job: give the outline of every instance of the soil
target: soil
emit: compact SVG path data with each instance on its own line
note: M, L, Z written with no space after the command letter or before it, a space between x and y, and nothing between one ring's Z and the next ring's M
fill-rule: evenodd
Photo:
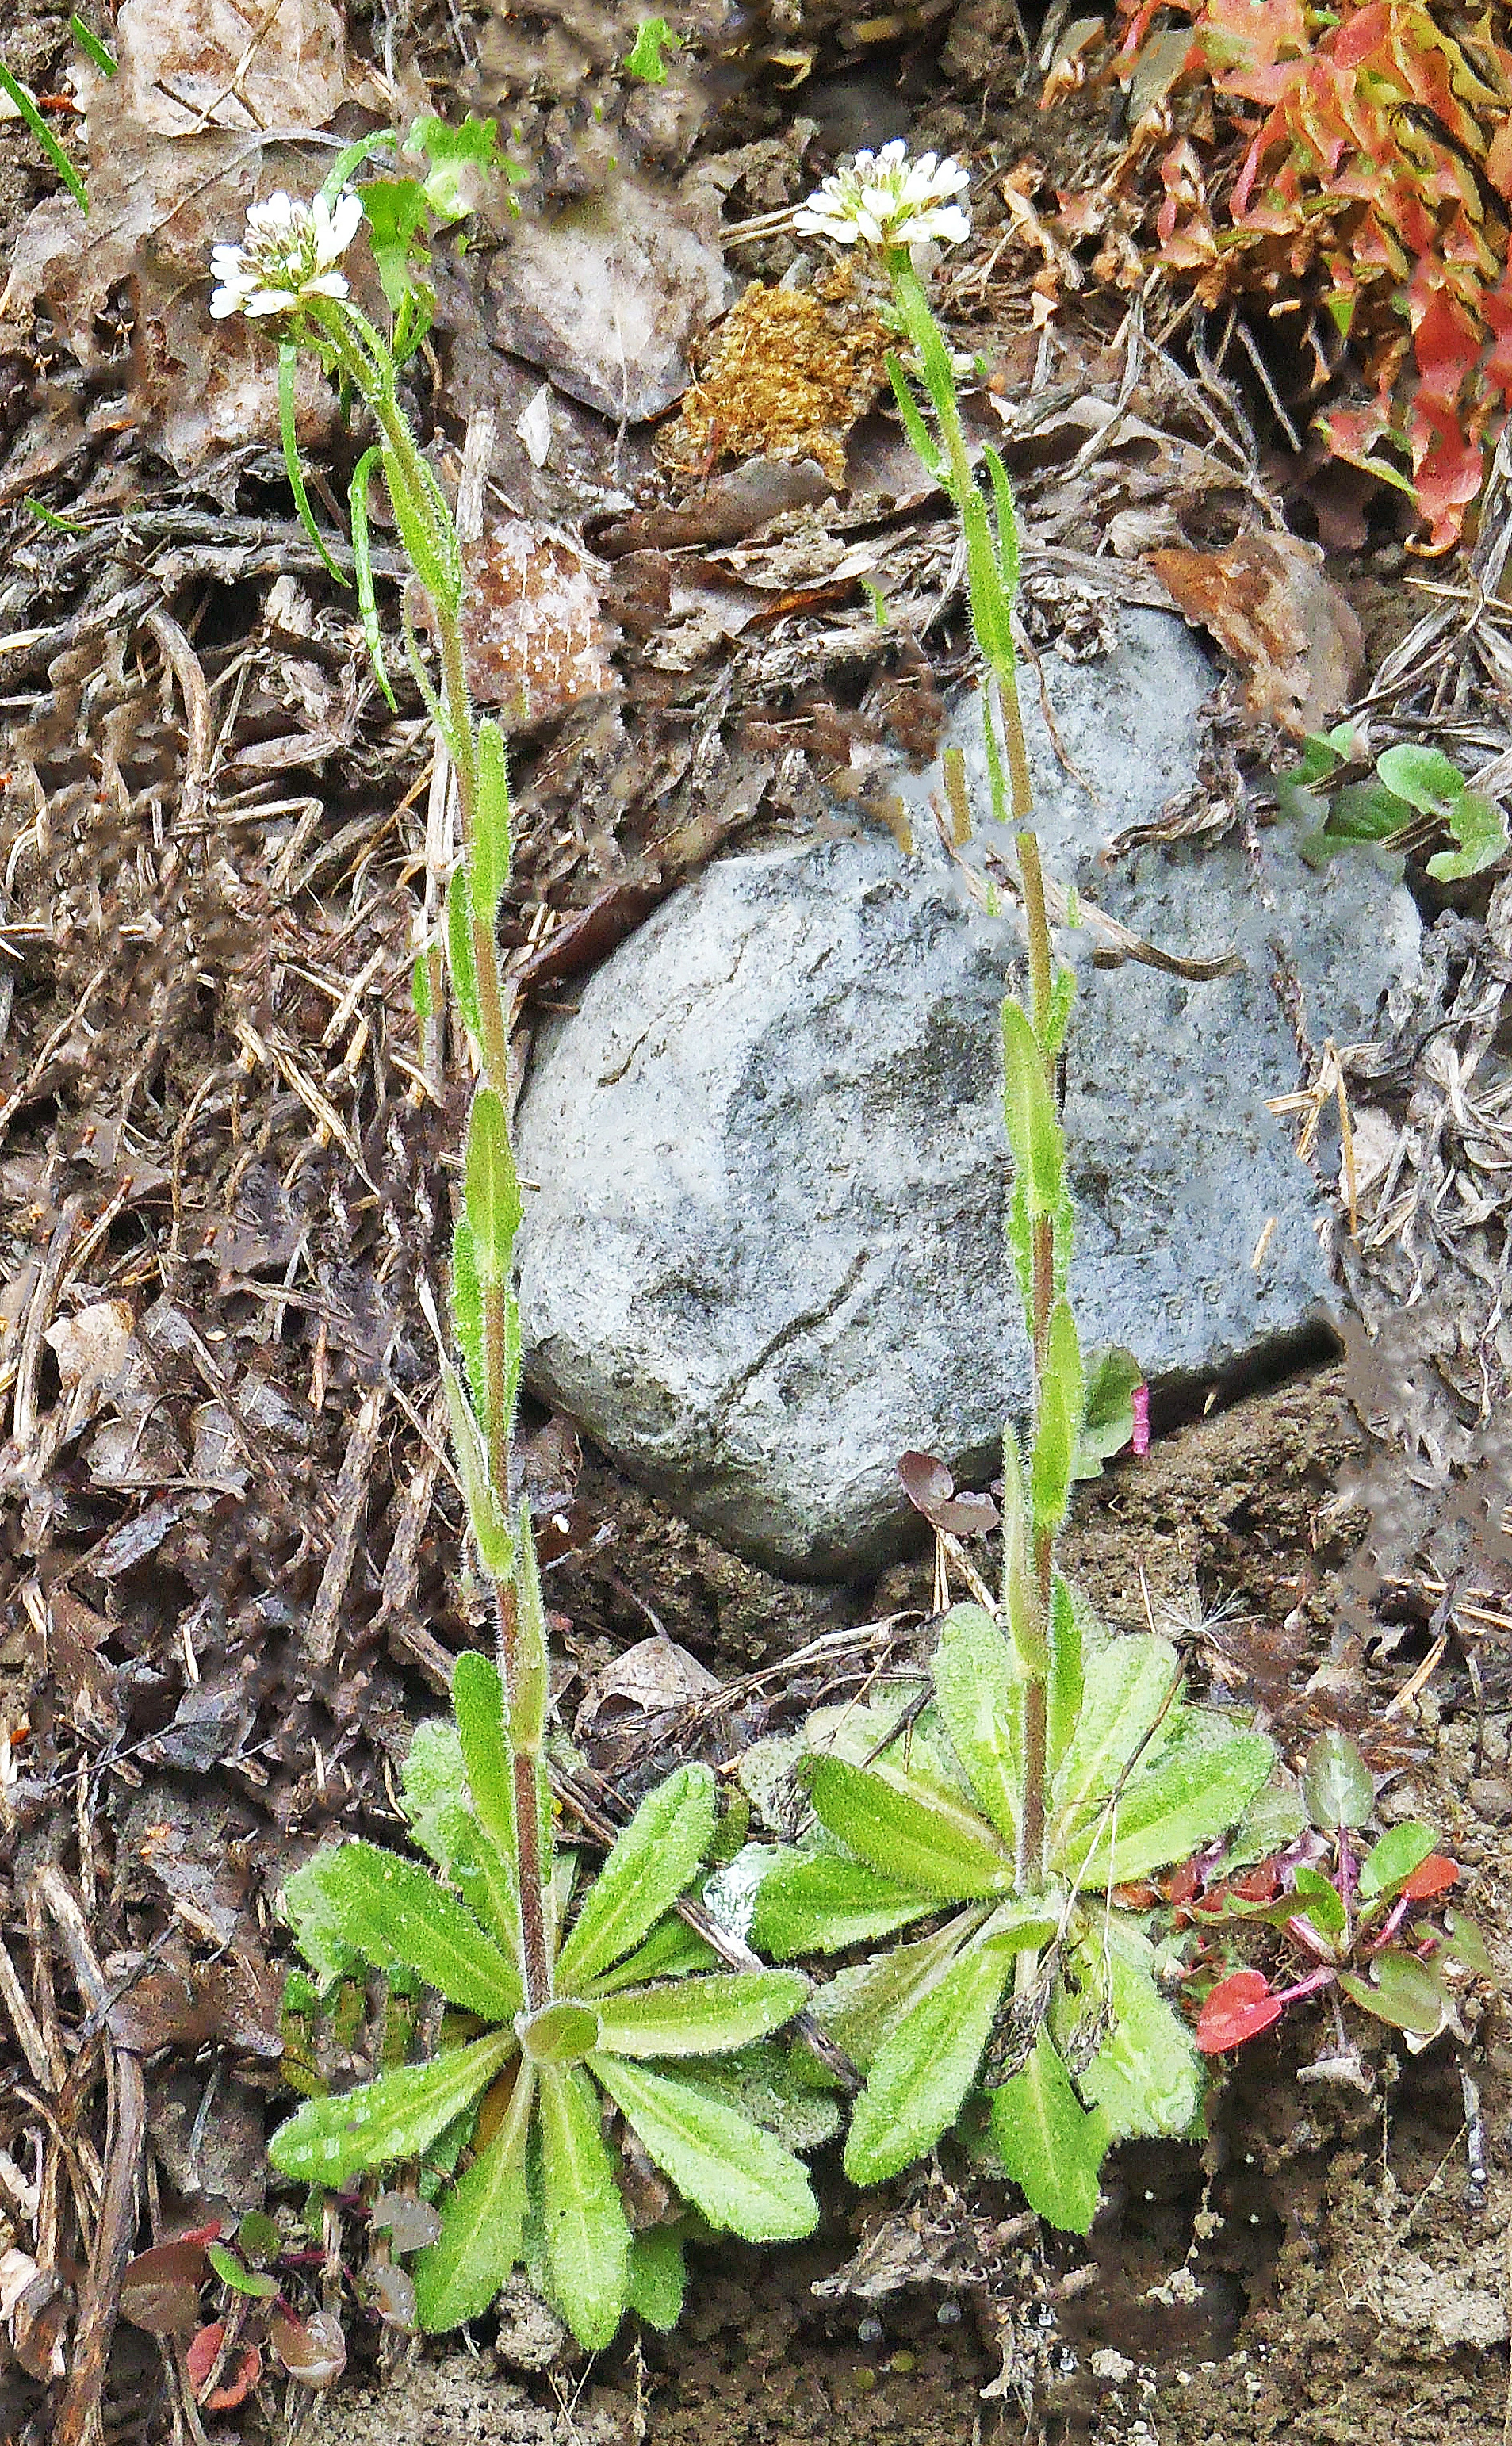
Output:
M333 751L312 746L361 648L294 526L274 449L229 450L198 483L176 477L135 424L130 303L113 294L83 369L43 314L0 353L12 630L36 623L47 650L6 663L11 769L43 777L37 802L10 791L0 859L1 1390L9 1406L0 1570L0 2440L41 2446L61 2415L48 2348L90 2281L66 2248L16 2297L5 2252L97 2229L112 2046L149 2058L145 2179L125 2211L135 2249L221 2204L264 2205L266 2131L283 2112L275 1893L291 1864L337 1828L393 1837L392 1769L483 1615L461 1552L417 1284L445 1251L433 1193L460 1118L409 1095L412 849L393 818L424 790L423 724L364 701ZM109 2439L317 2437L331 2446L556 2446L1088 2440L1090 2446L1488 2446L1508 2435L1512 2042L1490 1991L1420 2057L1369 2027L1361 2088L1317 2077L1332 2026L1311 2004L1248 2048L1213 2090L1206 2144L1121 2150L1087 2244L1024 2231L1016 2197L950 2158L858 2203L822 2154L822 2229L800 2250L696 2253L687 2315L672 2335L631 2334L589 2365L522 2320L425 2350L355 2315L349 2372L325 2399L264 2385L198 2426L169 2350L121 2325L102 2394ZM1456 1423L1400 1450L1376 1381L1327 1342L1267 1387L1207 1387L1077 1497L1064 1560L1110 1623L1167 1629L1219 1703L1259 1711L1293 1765L1320 1728L1342 1724L1386 1779L1387 1812L1437 1827L1503 1973L1512 1963L1512 1683L1504 1595L1468 1630L1443 1611L1470 1564L1427 1543L1456 1442L1504 1502L1466 1384L1490 1344L1467 1329L1437 1391ZM833 666L729 648L715 673L655 664L644 607L620 584L628 698L620 729L578 709L519 757L520 856L504 932L528 983L570 994L572 969L528 971L541 925L594 909L597 950L724 836L707 809L778 742L790 824L821 820L879 743L921 747L963 645L957 615L861 673L841 630ZM549 1559L564 1722L628 1646L660 1628L747 1700L700 1738L716 1760L783 1704L782 1663L822 1637L932 1606L927 1555L863 1588L790 1587L724 1552L536 1411L521 1459ZM757 10L728 28L701 152L741 157L738 210L755 215L803 191L791 132L806 117L831 154L906 123L916 141L1037 156L1048 187L1118 153L1105 95L1048 117L1002 73L1014 12L1000 0L968 0L949 13L913 11L859 65L842 7ZM278 781L279 810L172 837L187 789L176 687L187 666L236 706L224 743ZM568 192L614 82L568 31L519 108L539 191ZM1327 567L1363 623L1367 678L1413 624L1398 496L1381 490ZM70 630L98 555L26 508L39 488L52 516L119 515L131 580L149 568L176 623ZM435 93L509 94L501 12L431 9L408 38ZM1068 507L1049 442L1014 472L1071 556L1153 497L1146 480L1099 461ZM960 340L1023 381L1042 344L1024 247L959 305ZM669 498L647 444L558 400L575 468L554 516L614 478L651 515ZM538 373L491 371L458 286L427 377L452 445L479 380L534 393ZM1127 293L1091 284L1068 314L1069 389L1115 395ZM0 0L0 53L39 87L64 73L66 17ZM23 128L0 124L0 254L51 184ZM1248 491L1209 465L1180 509L1188 544L1226 542ZM136 1376L115 1408L66 1337L81 1316L134 1341ZM1345 515L1308 462L1282 472L1296 531L1336 536ZM954 545L927 510L907 543L933 619ZM863 2293L842 2272L888 2219L900 2282ZM1179 435L1192 405L1178 366L1143 401ZM1405 1111L1417 1050L1393 1046L1371 1091ZM1447 911L1445 960L1465 974L1481 901ZM1222 393L1279 464L1263 396ZM796 250L776 233L740 258L775 279ZM1232 689L1214 713L1214 796L1235 729ZM351 21L374 57L398 17L383 9ZM45 1898L74 1893L85 1947ZM1396 1470L1392 1547L1379 1487Z

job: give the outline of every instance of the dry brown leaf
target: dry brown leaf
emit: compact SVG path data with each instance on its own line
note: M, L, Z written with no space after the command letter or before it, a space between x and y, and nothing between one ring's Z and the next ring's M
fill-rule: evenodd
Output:
M611 635L602 613L598 566L570 541L533 522L512 517L490 525L478 542L463 547L467 582L463 621L468 682L477 703L501 710L509 727L521 727L550 719L582 698L601 694L614 683L607 653Z
M1351 698L1363 663L1364 634L1355 612L1324 574L1319 548L1284 533L1251 533L1215 554L1169 548L1149 554L1150 562L1188 621L1205 628L1246 675L1245 701L1252 715L1301 738L1327 725Z

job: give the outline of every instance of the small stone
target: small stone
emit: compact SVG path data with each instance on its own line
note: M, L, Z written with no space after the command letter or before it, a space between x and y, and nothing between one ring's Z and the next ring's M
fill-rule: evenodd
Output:
M1492 1824L1502 1824L1512 1818L1512 1782L1503 1778L1477 1777L1470 1779L1467 1789L1468 1801L1482 1818Z

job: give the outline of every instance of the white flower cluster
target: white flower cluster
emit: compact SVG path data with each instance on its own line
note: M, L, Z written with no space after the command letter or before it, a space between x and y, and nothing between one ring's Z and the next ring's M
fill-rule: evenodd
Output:
M359 196L348 188L330 205L320 194L309 205L279 191L248 211L242 245L217 245L212 252L212 273L217 284L210 302L210 313L218 320L238 312L256 317L290 311L310 297L345 298L349 292L346 277L334 268L350 246L363 216Z
M903 139L887 141L878 153L859 151L852 163L828 177L797 212L793 226L801 233L823 235L843 246L862 242L879 249L935 241L948 245L966 239L971 230L970 214L954 200L970 187L969 173L951 158L927 153L911 162Z

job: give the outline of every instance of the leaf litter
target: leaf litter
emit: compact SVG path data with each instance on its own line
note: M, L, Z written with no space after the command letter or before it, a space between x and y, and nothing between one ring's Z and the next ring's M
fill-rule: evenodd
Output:
M457 1563L459 1517L413 1295L447 1237L436 1184L456 1120L430 1097L407 994L428 781L418 701L388 716L368 675L360 626L288 514L266 359L235 360L202 316L204 257L255 192L325 175L333 120L425 107L417 70L355 61L334 10L293 0L262 23L225 8L122 10L119 79L81 70L92 215L50 198L15 238L6 312L24 377L0 483L13 524L1 641L11 726L0 932L5 1191L4 1420L7 1782L13 1878L0 1987L23 2079L7 2128L6 2330L33 2385L66 2365L65 2419L83 2425L105 2386L106 2278L133 2244L104 2176L144 2164L193 2219L217 2193L257 2191L278 2022L267 1896L331 1824L394 1829L389 1772L406 1746L419 1695L485 1627ZM888 757L929 754L963 654L952 523L873 405L864 349L830 402L731 435L706 393L725 334L695 203L703 374L664 475L617 367L554 366L544 459L486 532L491 668L514 712L520 856L504 924L520 992L550 998L722 842L752 825L878 820ZM1439 1688L1473 1661L1487 1711L1506 1703L1504 996L1509 967L1504 880L1437 913L1423 996L1376 1045L1334 1049L1362 1148L1357 1241L1327 1123L1309 1148L1337 1204L1336 1262L1366 1322L1348 1366L1365 1437L1357 1479L1326 1503L1243 1627L1206 1620L1198 1652L1296 1740L1324 1722L1374 1724L1377 1764L1418 1775L1434 1733L1418 1702L1380 1721L1410 1658L1444 1642ZM1185 348L1179 312L1130 303L1140 163L1055 223L1052 174L1026 148L984 199L982 256L951 277L947 309L989 369L971 430L1003 448L1027 515L1026 618L1039 646L1096 652L1125 601L1169 601L1157 553L1202 562L1204 616L1238 668L1219 690L1200 793L1166 815L1169 837L1242 822L1237 762L1318 712L1275 592L1255 617L1253 569L1302 564L1231 368ZM553 1427L529 1492L546 1539L600 1826L676 1753L730 1761L753 1740L918 1671L926 1606L832 1609L733 1567L591 1461L581 1476ZM1491 495L1473 560L1354 698L1385 737L1434 737L1494 796L1505 743L1499 593L1503 494ZM614 87L610 120L648 177L706 126L702 186L737 227L805 192L813 134L730 143L682 57L659 118ZM610 69L563 22L533 95L488 22L479 98L519 96L532 179L563 210L577 173L564 108ZM935 2201L898 2212L926 2247L899 2282L968 2283L975 2210ZM464 258L444 265L442 336L482 350L500 300ZM272 2338L284 2366L330 2384L355 2337L322 2309ZM560 468L575 381L606 407L591 480ZM1004 2392L1049 2375L1028 2319L998 2304ZM194 2310L211 2394L252 2382L248 2347ZM148 2057L161 2094L109 2136L103 2079ZM732 250L775 298L794 251L780 226ZM853 23L813 10L796 48L854 61ZM1331 1654L1327 1558L1364 1517ZM332 401L311 390L301 437L341 458ZM436 395L436 462L452 479L461 457L444 386ZM42 485L82 534L40 524L21 502ZM66 1829L67 1872L36 1867L47 1830ZM1350 668L1348 606L1316 597ZM986 2219L983 2267L1024 2239ZM385 623L397 612L381 532L374 555ZM1242 1539L1192 1523L1234 1571ZM1075 2270L1049 2286L1068 2332ZM1299 1077L1321 1075L1299 1013Z

